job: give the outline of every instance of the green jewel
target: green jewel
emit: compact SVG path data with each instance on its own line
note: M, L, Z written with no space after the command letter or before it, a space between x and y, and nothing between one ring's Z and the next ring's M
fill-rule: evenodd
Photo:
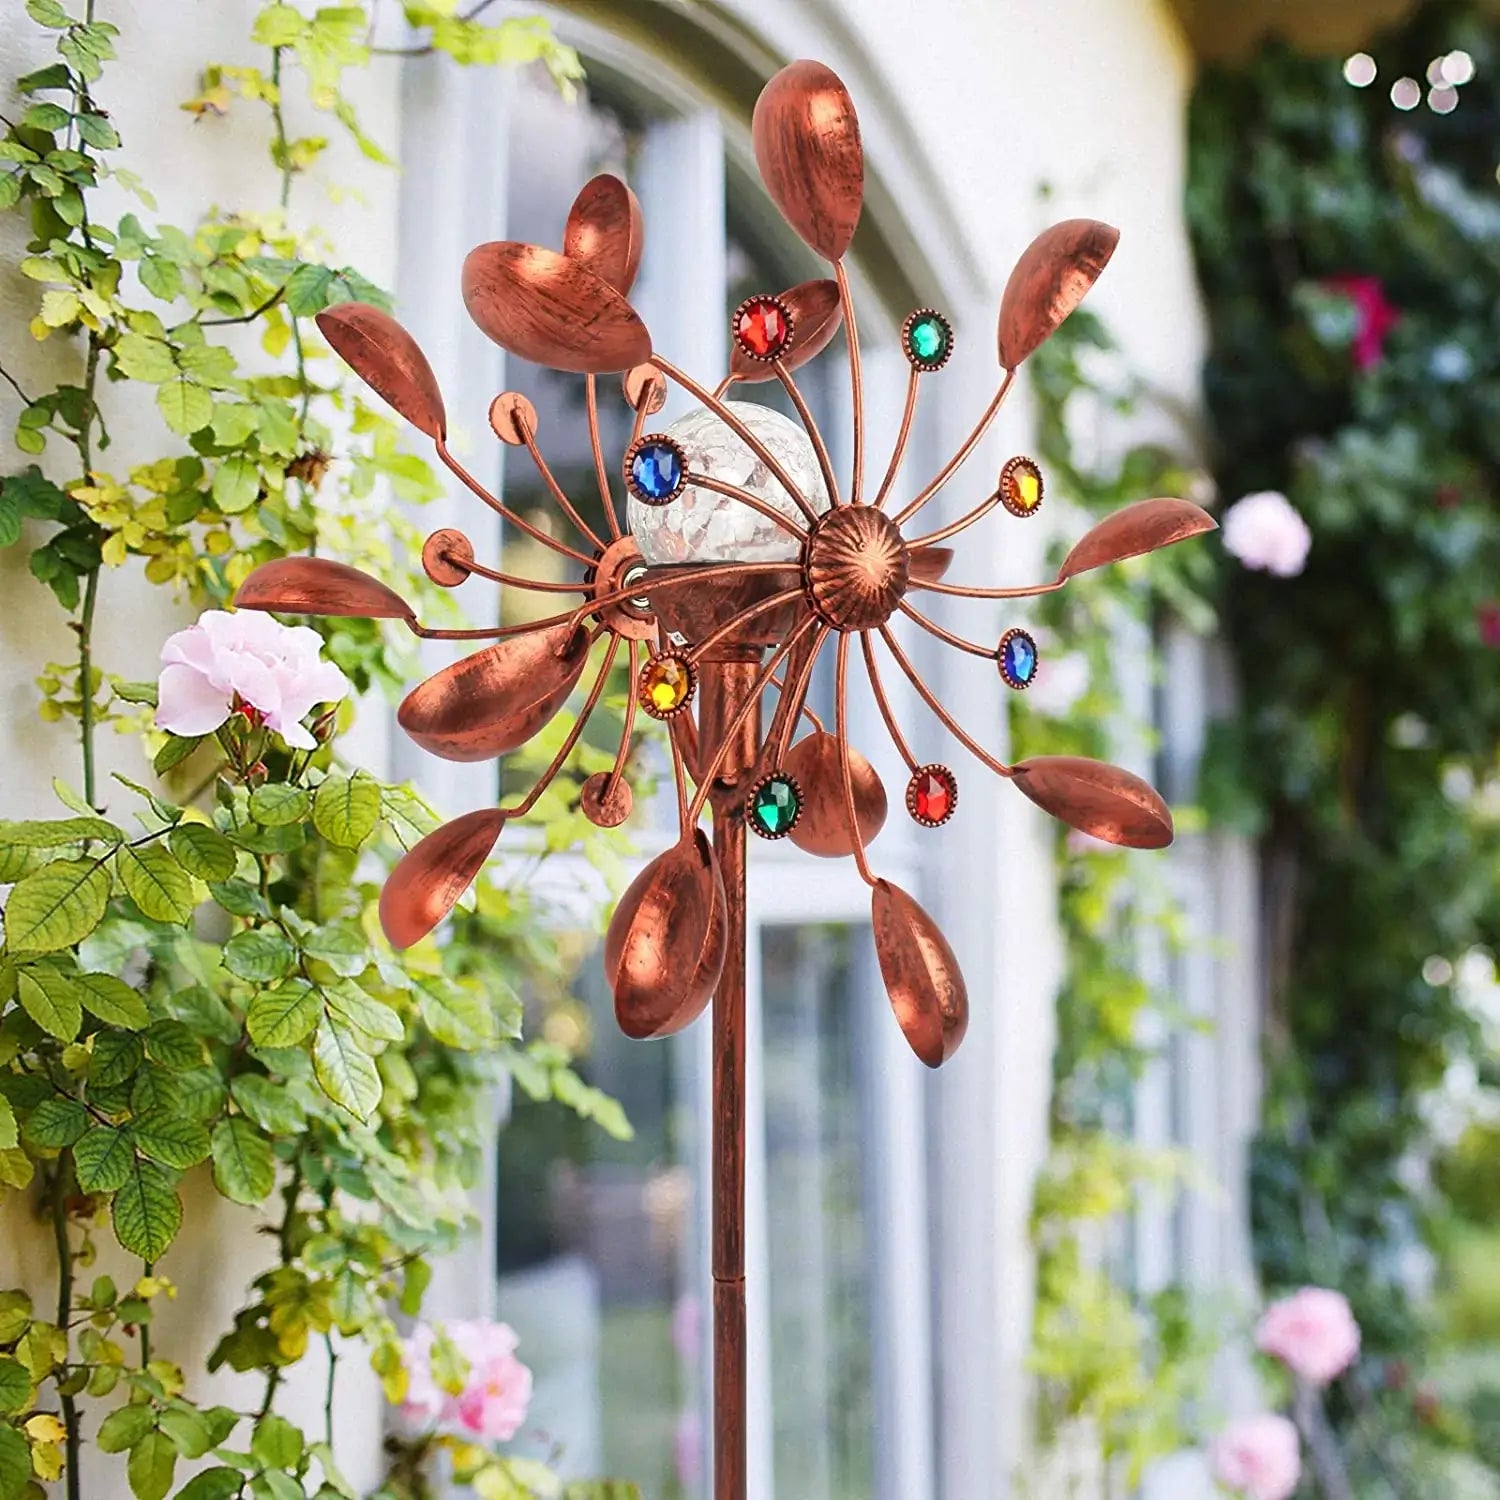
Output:
M942 315L930 310L924 310L912 315L906 326L905 343L908 359L920 369L929 370L938 368L945 363L952 349L952 330Z
M789 777L777 773L765 779L752 794L749 809L751 827L760 836L770 839L782 838L789 833L800 815L801 799L797 784Z

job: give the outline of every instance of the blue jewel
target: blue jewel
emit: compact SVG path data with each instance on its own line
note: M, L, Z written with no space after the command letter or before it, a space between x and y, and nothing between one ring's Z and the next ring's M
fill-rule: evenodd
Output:
M1024 630L1015 629L1007 632L1001 641L1000 662L1001 674L1007 685L1014 689L1023 689L1030 685L1035 676L1039 660L1038 648L1034 639Z
M640 443L632 455L628 475L632 493L643 503L656 505L665 504L674 498L682 486L684 470L682 453L676 444L666 439L649 438Z

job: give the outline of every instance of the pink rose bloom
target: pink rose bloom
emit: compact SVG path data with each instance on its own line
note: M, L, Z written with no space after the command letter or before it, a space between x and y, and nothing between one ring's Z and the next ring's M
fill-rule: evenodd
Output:
M532 1371L515 1357L518 1339L511 1326L499 1322L459 1321L443 1325L448 1338L469 1365L463 1388L456 1396L438 1385L431 1366L436 1334L430 1325L420 1324L403 1343L403 1359L408 1375L408 1389L401 1406L402 1416L413 1425L424 1429L445 1429L490 1442L505 1442L514 1437L524 1423L532 1394Z
M446 1325L449 1336L470 1365L465 1388L457 1400L458 1423L470 1434L493 1443L512 1439L525 1421L532 1393L533 1379L530 1369L514 1357L519 1338L508 1324L491 1322L462 1322Z
M1267 1307L1256 1329L1256 1346L1284 1363L1296 1376L1314 1386L1322 1387L1348 1369L1358 1355L1362 1335L1346 1298L1337 1291L1309 1286Z
M1214 1473L1220 1483L1249 1500L1289 1500L1298 1485L1301 1473L1300 1441L1296 1426L1286 1417L1275 1414L1263 1414L1232 1422L1215 1442L1212 1454Z
M1356 323L1353 351L1355 366L1362 371L1372 369L1383 361L1386 338L1400 320L1399 310L1388 300L1382 281L1377 277L1347 275L1329 278L1323 283L1328 289L1348 297L1355 311Z
M1311 544L1311 532L1306 523L1284 495L1277 492L1261 492L1241 498L1223 516L1222 528L1224 548L1247 568L1266 571L1278 577L1292 577L1302 572Z
M204 735L218 729L236 710L279 733L288 745L309 750L317 743L300 721L318 704L340 701L349 693L351 684L338 667L321 659L322 638L309 627L286 627L264 612L206 611L195 625L168 637L163 647L155 722L157 727L182 736Z

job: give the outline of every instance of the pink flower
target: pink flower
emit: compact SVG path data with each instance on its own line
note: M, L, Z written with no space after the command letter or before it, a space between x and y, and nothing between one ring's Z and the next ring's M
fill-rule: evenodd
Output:
M1284 495L1276 492L1261 492L1240 498L1224 515L1222 526L1224 548L1248 568L1266 571L1278 577L1292 577L1302 572L1311 544L1311 533L1306 523Z
M1347 296L1353 305L1356 317L1356 325L1353 349L1355 365L1361 371L1369 370L1382 362L1386 337L1400 320L1399 312L1386 296L1382 281L1378 277L1345 275L1326 279L1323 285L1330 290Z
M1215 1442L1212 1455L1215 1476L1223 1485L1250 1500L1289 1500L1298 1485L1301 1473L1300 1443L1297 1429L1288 1418L1275 1414L1262 1414L1232 1422Z
M204 735L216 730L237 710L277 731L290 746L312 748L316 742L301 721L315 705L343 700L352 686L338 667L320 659L322 638L308 627L286 627L266 613L208 611L192 626L169 637L162 648L156 727L184 736Z
M701 1420L695 1408L681 1412L675 1425L673 1442L674 1468L679 1484L688 1491L697 1489L702 1479L704 1464L704 1439Z
M1056 656L1049 655L1044 650L1040 655L1035 675L1025 697L1026 705L1052 717L1064 717L1071 712L1090 687L1090 668L1086 657L1075 651Z
M703 1319L701 1302L694 1293L686 1292L679 1296L674 1306L671 1321L671 1335L674 1348L680 1360L690 1366L696 1364L702 1354Z
M1284 1363L1295 1375L1313 1385L1322 1387L1348 1369L1360 1350L1361 1335L1346 1298L1337 1291L1309 1286L1267 1307L1256 1329L1256 1347Z
M444 1333L468 1365L461 1390L455 1394L439 1385L433 1371L434 1329L420 1324L403 1344L403 1358L408 1376L408 1389L400 1410L410 1423L426 1429L443 1428L489 1442L503 1442L512 1439L525 1421L532 1393L532 1371L515 1357L518 1338L511 1326L497 1322L463 1321L444 1324Z

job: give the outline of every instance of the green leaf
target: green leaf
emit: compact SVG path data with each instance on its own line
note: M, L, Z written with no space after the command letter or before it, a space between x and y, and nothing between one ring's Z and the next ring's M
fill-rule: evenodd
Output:
M197 1410L185 1403L166 1407L160 1414L159 1429L168 1436L179 1454L191 1460L203 1456L214 1444L209 1424Z
M138 848L126 846L121 849L118 860L119 875L126 891L144 915L155 920L185 925L192 917L194 904L191 878L168 849L160 844L149 844Z
M112 1411L101 1422L96 1441L102 1452L113 1453L122 1452L133 1447L155 1427L155 1414L150 1403L130 1403Z
M18 995L21 1006L36 1024L49 1034L63 1041L72 1041L79 1031L82 1021L80 994L71 976L52 964L38 963L18 970Z
M26 0L26 9L29 16L40 25L53 29L66 29L74 20L57 0Z
M171 301L182 293L183 285L181 270L175 262L163 256L152 254L145 254L138 265L138 275L143 287L154 296L163 301Z
M314 1046L315 1076L329 1098L362 1120L369 1119L381 1101L382 1087L378 1071L373 1060L358 1042L356 1033L327 1016L318 1026Z
M232 1097L244 1113L264 1129L276 1135L298 1134L306 1128L306 1112L294 1094L283 1084L278 1084L261 1075L246 1073L233 1078L230 1087Z
M22 76L16 80L16 88L19 93L28 94L52 90L71 90L73 86L70 73L65 63L57 62Z
M76 944L99 924L108 901L110 886L109 874L100 862L92 860L57 860L15 883L5 910L7 947L13 952L53 952Z
M168 841L171 852L188 873L207 882L221 882L233 876L237 858L235 848L226 837L214 829L200 823L182 823L172 829Z
M365 772L359 771L350 776L334 773L320 784L313 798L313 822L318 831L334 845L347 848L358 847L373 831L379 819L381 804L380 785Z
M89 1114L77 1100L59 1096L43 1100L30 1114L25 1123L26 1138L37 1146L49 1149L59 1149L75 1144L88 1128L90 1119Z
M157 1430L147 1434L131 1449L127 1465L127 1476L135 1500L164 1500L171 1488L177 1457L177 1450L170 1438Z
M92 1015L110 1025L143 1029L149 1022L149 1014L143 996L113 975L91 971L78 974L73 978L82 1004Z
M117 681L112 684L114 695L123 701L155 707L158 703L158 684L153 681Z
M238 1470L221 1465L202 1471L191 1479L177 1494L176 1500L231 1500L241 1494L246 1477Z
M125 836L122 830L102 818L91 816L43 821L0 822L0 846L11 846L37 849L58 847L94 839L113 844L122 842Z
M214 1129L212 1139L213 1174L215 1186L223 1196L241 1204L253 1205L265 1199L275 1186L275 1160L270 1143L248 1119L234 1117L221 1119Z
M331 1015L375 1041L398 1042L404 1037L404 1027L400 1017L391 1007L372 997L349 980L323 987Z
M20 1500L30 1485L32 1472L29 1444L20 1431L9 1424L0 1424L0 1500Z
M18 1124L10 1101L0 1094L0 1151L11 1150L17 1147L19 1138Z
M273 926L263 926L238 933L225 944L222 956L223 965L232 973L248 981L266 983L282 978L292 969L296 956L295 951L280 929Z
M326 926L315 929L301 938L300 945L306 957L324 964L340 977L352 978L362 973L371 963L371 955L368 943L363 934L343 926Z
M180 378L161 385L158 391L157 404L170 428L179 435L188 436L209 425L213 414L213 400L210 391L204 387Z
M470 1051L480 1050L494 1045L496 1038L492 1012L486 997L450 980L442 979L419 985L417 995L422 1019L436 1040L446 1045Z
M117 1191L113 1201L112 1220L116 1236L123 1248L149 1262L158 1261L174 1240L181 1225L182 1207L171 1178L154 1162L136 1160L127 1179Z
M311 985L302 980L291 980L270 990L262 991L253 997L246 1013L246 1029L252 1041L259 1047L283 1048L293 1046L304 1040L318 1023L322 1010L321 998Z
M206 736L194 736L188 737L169 735L166 741L153 757L153 768L157 774L161 775L187 758L202 744Z
M119 1086L138 1069L144 1058L144 1045L138 1036L127 1030L102 1030L94 1036L89 1071L90 1088L110 1088Z
M264 1468L286 1471L295 1470L302 1456L304 1439L299 1429L285 1418L273 1414L261 1418L256 1424L250 1447L251 1456Z
M268 827L283 826L305 821L309 809L309 796L305 789L284 783L268 783L252 792L249 799L249 811L256 822Z
M132 1121L132 1129L138 1149L150 1158L176 1170L186 1170L207 1158L211 1148L209 1134L202 1124L163 1104L143 1112Z
M0 1344L11 1344L21 1337L31 1322L32 1304L28 1294L20 1290L0 1291Z
M12 546L20 539L22 532L22 518L19 505L9 497L0 492L0 549ZM0 180L0 184L11 183L15 179L4 175ZM0 199L4 196L5 188L0 185ZM8 206L0 201L0 209Z
M76 116L78 134L85 143L98 150L106 150L116 148L121 144L118 134L109 120L100 115L85 111Z
M152 384L160 384L174 379L178 373L171 346L161 339L134 332L122 335L112 349L117 368L130 379Z
M134 1153L131 1135L126 1131L103 1125L94 1125L75 1144L73 1152L79 1187L85 1193L109 1193L123 1186L130 1176Z
M206 1123L222 1112L226 1096L223 1080L217 1069L211 1066L206 1066L175 1075L172 1086L178 1093L181 1112L189 1119Z
M32 1387L30 1375L20 1363L8 1357L0 1357L0 1412L12 1413L25 1409Z
M65 128L73 118L69 111L56 103L44 102L32 105L22 116L21 123L27 129L49 132L55 132Z
M172 1072L181 1073L201 1067L204 1061L203 1047L200 1041L183 1022L173 1019L163 1019L152 1024L144 1037L147 1052L155 1060Z
M217 467L212 484L212 496L220 511L226 514L237 514L250 508L259 497L261 486L260 472L256 460L247 453L234 453L227 456Z

